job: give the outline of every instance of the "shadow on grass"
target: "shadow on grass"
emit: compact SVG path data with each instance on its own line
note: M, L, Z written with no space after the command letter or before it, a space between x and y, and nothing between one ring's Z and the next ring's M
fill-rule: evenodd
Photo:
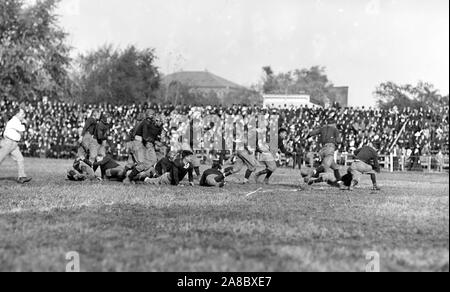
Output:
M311 263L320 263L324 269L336 269L338 263L345 262L350 270L355 270L356 255L362 254L363 248L375 243L379 234L383 234L382 247L395 250L398 246L414 249L426 242L436 247L446 248L448 237L436 238L435 234L415 234L402 229L394 230L389 226L378 226L378 234L371 233L376 227L368 221L363 230L359 225L344 221L338 222L332 218L318 218L309 222L310 213L302 214L295 210L279 214L278 208L254 209L245 204L232 204L222 207L175 204L167 207L144 206L139 204L115 204L108 205L53 209L49 211L14 211L0 216L0 270L28 270L22 264L34 261L33 270L56 270L64 265L63 259L55 264L52 260L63 251L76 251L82 254L85 270L94 271L122 270L135 271L192 271L203 270L225 271L229 270L268 271L311 270L311 266L298 259L303 253L315 255ZM330 257L337 244L341 251ZM36 255L45 255L50 260L39 258L35 259Z
M13 177L0 177L0 182L4 182L4 181L8 182L9 181L13 182L17 182L17 178Z
M268 270L271 265L283 264L267 247L284 241L264 232L255 232L250 230L255 226L243 224L240 229L245 232L234 231L229 225L239 225L241 220L249 220L258 214L250 215L241 208L235 211L229 210L218 210L213 207L198 207L188 208L177 206L165 208L147 207L131 204L118 204L109 206L95 207L82 207L74 210L58 209L48 212L16 212L0 216L0 230L2 234L0 244L4 266L0 270L14 270L18 267L13 263L8 263L9 259L24 256L33 262L33 251L42 254L55 250L76 251L83 255L83 259L89 270L115 270L124 263L132 263L125 270L147 270L172 271L191 270L189 265L192 261L201 267L210 265L226 254L229 265L222 270L232 269L238 263L245 266L244 258L251 259L260 270ZM54 270L50 262L43 266L43 270ZM105 264L103 259L111 259Z

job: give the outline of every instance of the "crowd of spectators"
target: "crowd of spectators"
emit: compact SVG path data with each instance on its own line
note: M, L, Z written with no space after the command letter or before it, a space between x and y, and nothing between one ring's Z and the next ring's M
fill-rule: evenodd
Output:
M422 155L435 154L440 151L448 154L449 122L448 124L449 108L441 108L438 112L421 109L401 109L393 108L389 111L370 108L313 108L301 107L263 108L259 106L234 105L230 107L212 106L182 106L151 104L138 104L115 106L110 104L92 105L48 101L44 99L25 103L28 122L27 131L24 135L21 146L24 155L32 157L63 158L73 158L76 154L79 137L89 112L94 109L109 113L114 121L110 131L110 144L113 154L119 159L126 157L125 143L129 138L129 134L136 122L137 115L151 108L161 115L165 123L165 130L162 139L168 145L175 130L170 125L171 116L175 113L192 117L196 116L217 115L221 117L225 115L264 115L268 118L272 115L279 115L279 126L288 130L289 135L285 143L289 151L302 155L320 150L316 138L305 139L310 130L321 126L331 117L336 120L338 128L343 136L343 142L339 149L341 153L351 153L368 141L379 141L382 146L380 153L389 155L392 150L396 154ZM2 132L6 123L11 116L12 109L19 106L19 102L3 99L0 103L0 132ZM405 128L395 147L391 148L402 128Z

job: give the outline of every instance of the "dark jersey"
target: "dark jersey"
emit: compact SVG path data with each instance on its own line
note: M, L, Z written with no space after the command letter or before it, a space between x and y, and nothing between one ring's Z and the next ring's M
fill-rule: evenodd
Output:
M97 120L93 118L88 118L85 123L85 125L82 132L82 137L83 137L88 133L92 135L94 135L95 130L97 125Z
M130 140L133 141L135 140L135 137L139 126L141 125L142 121L143 120L138 120L137 124L135 126L130 132Z
M360 149L356 150L354 153L356 157L356 159L364 162L370 165L372 165L375 170L379 169L378 153L375 149L369 146L365 146Z
M208 176L212 175L216 175L217 176L216 180L217 182L221 182L224 181L225 177L224 176L219 170L215 169L207 169L203 174L200 181L200 186L208 186L206 182Z
M155 170L158 176L160 176L170 171L172 165L172 161L171 161L166 157L165 157L158 161L158 162L155 167Z
M162 133L162 127L161 127L157 125L153 122L148 120L145 120L139 124L136 129L135 136L140 136L143 138L143 142L146 143L155 143L155 141L159 141L161 133Z
M170 168L171 178L171 184L175 186L179 185L180 181L182 181L188 173L189 178L189 182L193 182L193 171L194 169L192 163L186 163L186 165L180 157L173 162L172 163Z
M110 155L105 156L102 161L96 162L95 162L93 166L94 172L96 171L98 167L100 167L102 175L102 177L104 177L108 169L112 169L116 168L120 166Z
M280 152L286 155L290 154L287 150L284 144L284 141L280 136L278 142L278 147Z
M313 131L310 133L310 136L320 136L319 141L322 145L328 144L332 144L336 145L342 143L342 140L340 134L338 130L335 126L328 125L326 126L321 128Z
M109 127L108 125L101 121L100 121L95 128L94 137L98 142L100 144L104 141L106 141L107 140Z

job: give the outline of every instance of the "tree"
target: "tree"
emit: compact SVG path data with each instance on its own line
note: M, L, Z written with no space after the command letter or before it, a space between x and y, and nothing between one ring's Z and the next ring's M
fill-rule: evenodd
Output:
M275 74L271 67L269 66L263 68L264 75L263 80L263 85L262 87L265 94L310 94L312 102L323 105L330 100L336 99L332 90L333 85L329 80L326 74L324 67L315 66L308 69L296 69L298 70Z
M95 103L108 102L114 104L121 104L139 102L154 101L156 98L156 93L160 85L160 74L157 67L154 64L156 57L153 49L147 49L139 50L135 47L131 46L123 50L118 50L109 45L87 54L86 56L82 55L78 58L78 66L79 70L77 79L79 80L81 89L80 101L88 103Z
M67 71L70 61L69 55L70 49L66 44L67 35L57 24L57 18L54 11L60 0L44 0L38 1L34 4L26 6L23 0L7 0L0 3L0 96L21 100L26 100L45 95L52 99L60 99L68 94L67 89L69 80Z
M390 109L394 107L401 109L409 107L410 108L417 109L422 108L434 110L439 110L440 107L448 106L448 96L444 98L432 84L421 81L415 86L409 84L403 85L399 85L393 82L386 82L379 85L374 93L377 100L378 106L382 109Z

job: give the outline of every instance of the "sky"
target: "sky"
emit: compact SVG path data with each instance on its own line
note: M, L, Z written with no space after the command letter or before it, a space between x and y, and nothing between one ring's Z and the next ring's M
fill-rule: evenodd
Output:
M371 106L376 103L372 93L380 82L392 81L402 84L415 84L420 80L432 83L444 94L449 93L449 0L439 0L253 0L62 0L57 12L60 16L60 25L70 34L69 43L74 49L73 54L84 53L109 43L120 48L132 45L142 48L154 48L158 57L157 64L165 75L178 71L208 71L242 85L249 86L262 80L262 66L271 66L276 73L319 65L325 67L330 80L337 86L350 86L349 104L353 106Z

